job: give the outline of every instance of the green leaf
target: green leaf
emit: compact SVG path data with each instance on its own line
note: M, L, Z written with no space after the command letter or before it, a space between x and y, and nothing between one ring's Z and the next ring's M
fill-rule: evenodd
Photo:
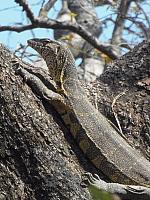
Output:
M105 191L101 190L94 186L90 185L88 188L92 198L92 200L113 200L112 195L109 193Z

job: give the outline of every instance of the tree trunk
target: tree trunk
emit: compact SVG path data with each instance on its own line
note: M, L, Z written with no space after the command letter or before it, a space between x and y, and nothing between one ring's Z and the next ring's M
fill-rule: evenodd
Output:
M79 164L74 161L77 159L73 159L72 149L66 139L69 134L61 122L59 117L52 107L47 107L46 103L39 99L19 75L16 75L13 65L14 56L6 49L1 44L0 49L0 126L0 133L1 138L0 149L0 199L11 199L9 200L18 199L46 199L44 200L53 199L83 199L88 198L87 195L80 185L80 180L81 168ZM73 148L77 149L77 146Z
M88 171L100 174L85 157L74 140L62 121L58 113L43 100L38 93L31 89L30 85L25 82L20 75L15 73L15 59L11 52L0 44L0 136L0 199L46 199L89 199L88 191L80 186L81 179L81 175L84 171ZM88 97L95 106L107 117L114 123L120 126L123 133L135 147L145 155L149 160L150 156L150 115L150 102L149 98L150 86L150 42L146 41L135 48L130 52L109 66L103 75L91 85L83 85L88 93ZM30 66L20 61L20 65L25 66L28 70L32 69L36 75L46 84L48 80L48 73L39 70L39 73Z

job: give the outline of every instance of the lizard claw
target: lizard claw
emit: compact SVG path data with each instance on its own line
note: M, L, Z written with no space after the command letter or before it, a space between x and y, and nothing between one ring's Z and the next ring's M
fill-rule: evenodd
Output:
M82 177L82 182L86 184L87 185L97 186L97 184L100 184L98 183L103 182L97 174L92 175L91 173L87 172L83 174Z
M125 189L130 192L133 193L137 194L141 194L145 193L145 191L144 187L140 186L137 186L139 187L132 185L134 186L127 185L127 187Z

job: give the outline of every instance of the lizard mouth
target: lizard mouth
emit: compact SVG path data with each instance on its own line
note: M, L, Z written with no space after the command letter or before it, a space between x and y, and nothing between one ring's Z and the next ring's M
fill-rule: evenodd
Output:
M35 39L31 39L27 40L28 45L32 47L33 49L36 45L38 47L42 47L47 45L49 43L55 44L54 43L58 45L62 45L61 44L59 41L55 41L47 38L39 39L41 38L33 38Z
M42 52L43 47L47 46L45 45L51 40L47 39L43 39L35 38L34 39L30 39L27 41L28 45L38 52L39 53L41 54Z
M41 47L46 45L47 43L51 43L52 41L52 40L45 38L44 39L34 38L35 39L30 39L27 41L28 45L32 47L36 46L38 47L42 46Z

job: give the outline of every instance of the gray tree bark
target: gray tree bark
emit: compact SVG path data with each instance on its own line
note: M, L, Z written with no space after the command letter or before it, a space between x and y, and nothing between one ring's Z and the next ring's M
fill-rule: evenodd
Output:
M30 86L25 83L21 76L15 74L14 65L14 56L5 48L1 44L0 49L0 126L0 199L7 199L11 200L16 199L46 199L44 200L53 199L84 199L88 196L80 185L80 175L82 170L76 158L74 160L75 155L72 151L78 147L71 140L69 134L62 123L59 116L56 113L52 107L47 107L47 104L40 99L36 92L31 90ZM70 146L68 140L70 140L71 144Z
M80 186L81 180L81 174L85 171L99 174L102 179L107 180L98 170L93 167L89 160L87 160L71 136L58 114L40 95L36 89L34 90L29 83L18 74L16 74L16 60L10 51L5 48L1 44L0 49L0 199L70 199L90 199L88 191ZM149 159L150 157L149 151L150 147L150 103L149 99L150 83L149 74L150 76L150 41L145 41L139 45L130 52L109 66L103 75L91 85L83 85L88 93L88 97L95 106L107 117L115 124L118 118L118 121L123 133L135 147ZM35 76L40 80L49 88L51 88L47 71L35 69L19 60L19 65Z

